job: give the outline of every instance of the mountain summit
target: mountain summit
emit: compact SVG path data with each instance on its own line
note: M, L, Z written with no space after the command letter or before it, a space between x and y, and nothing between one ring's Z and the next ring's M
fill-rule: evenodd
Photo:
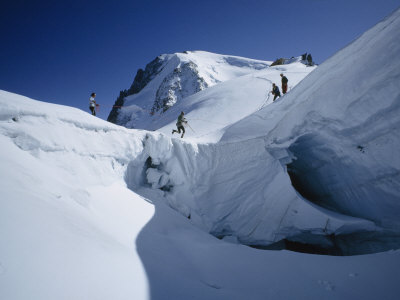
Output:
M106 122L76 108L41 102L0 90L0 299L303 299L397 299L400 292L399 278L400 246L400 134L400 91L398 83L400 76L399 9L314 70L298 61L285 65L269 66L264 62L200 52L192 52L161 56L139 73L131 89L137 94L121 97L122 104L116 119L128 126L159 129L154 132L127 128ZM184 139L171 137L171 130L181 109L193 130L186 133ZM272 83L280 83L280 73L287 75L289 92L273 102L270 92Z
M191 119L202 124L193 124L199 129L197 135L191 135L198 137L220 129L245 117L273 101L270 93L273 81L280 86L281 79L279 74L283 72L289 77L289 88L290 90L315 68L306 66L306 62L301 60L301 56L290 59L287 64L271 67L272 61L264 61L234 56L217 54L201 51L188 51L181 53L160 55L146 66L145 70L139 70L131 87L121 92L109 116L108 121L130 128L153 130L160 130L164 133L169 133L180 111L192 112ZM232 92L240 89L238 93ZM207 120L203 119L206 114ZM209 126L203 123L208 122Z
M206 89L219 83L260 70L268 68L271 63L270 61L263 61L228 55L221 55L203 51L186 51L181 53L169 54L160 55L147 65L145 70L139 69L131 86L128 90L122 91L116 102L114 107L109 116L108 121L131 128L142 128L142 122L151 115L164 112L187 97Z

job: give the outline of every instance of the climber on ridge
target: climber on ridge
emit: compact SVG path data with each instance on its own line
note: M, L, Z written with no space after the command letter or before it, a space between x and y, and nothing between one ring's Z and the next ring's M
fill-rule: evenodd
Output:
M308 54L307 57L308 64L309 66L313 66L314 65L311 54Z
M283 75L283 73L280 74L280 75L282 79L281 78L282 84L282 90L283 94L286 94L288 86L288 84L287 86L288 81L287 77Z
M280 92L279 87L274 84L276 83L273 83L272 90L273 91L271 91L274 96L273 102L274 101L275 101L277 97L280 97L281 96Z
M180 134L182 129L182 133L181 137L182 139L185 133L185 129L183 125L183 124L187 124L187 120L184 117L184 112L182 111L178 117L176 125L178 130L172 130L172 134L176 133Z
M92 93L90 98L89 101L89 107L91 111L93 116L96 116L96 110L95 110L98 105L95 100L96 94L94 93Z

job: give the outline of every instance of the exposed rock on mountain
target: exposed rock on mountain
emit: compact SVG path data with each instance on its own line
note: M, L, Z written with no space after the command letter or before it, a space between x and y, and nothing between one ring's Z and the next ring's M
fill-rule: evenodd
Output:
M146 66L145 70L139 69L132 85L128 90L121 91L109 116L108 121L130 128L157 129L153 127L149 127L150 119L154 115L164 113L173 106L183 101L188 97L217 84L238 77L249 74L255 71L268 68L271 62L267 61L262 61L227 55L222 55L201 51L186 51L182 53L168 54L161 55Z

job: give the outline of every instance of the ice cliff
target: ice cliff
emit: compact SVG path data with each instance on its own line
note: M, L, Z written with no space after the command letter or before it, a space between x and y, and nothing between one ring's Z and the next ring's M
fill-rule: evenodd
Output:
M149 199L166 202L197 226L218 237L234 239L244 244L260 247L276 246L283 241L306 243L329 249L338 254L350 254L382 251L399 246L400 184L399 133L399 61L392 58L399 56L400 48L396 35L400 27L399 10L317 68L296 62L292 64L270 67L264 62L200 52L161 56L138 75L132 89L139 92L123 98L124 106L117 118L133 128L136 121L149 127L159 128L159 132L137 131L86 119L83 113L68 112L46 113L46 104L39 106L26 99L3 94L1 116L4 139L32 155L29 160L48 156L64 171L63 164L71 159L59 160L53 157L55 152L77 160L76 165L90 165L90 169L99 168L106 183L120 177L132 191ZM194 130L188 133L186 141L169 137L179 109L184 109ZM289 93L273 103L269 93L271 82L278 82L282 71L289 77ZM164 104L181 101L180 97L187 97L180 105L174 105L161 114ZM154 123L148 111L160 110L160 116ZM95 147L96 153L86 144L89 139ZM61 132L69 138L58 141ZM28 125L33 124L44 130L35 130Z
M128 184L135 190L147 184L162 191L162 196L174 207L200 226L217 236L233 236L243 243L254 245L269 245L282 240L299 241L339 250L343 254L366 253L398 247L400 227L400 161L398 153L400 142L399 134L400 92L398 87L400 61L391 59L400 55L400 46L396 38L400 28L399 10L397 11L320 66L283 98L225 129L220 143L212 145L196 145L171 141L162 136L152 137L145 144L145 151L128 169ZM244 76L236 80L237 87L249 79ZM259 71L259 77L267 71Z

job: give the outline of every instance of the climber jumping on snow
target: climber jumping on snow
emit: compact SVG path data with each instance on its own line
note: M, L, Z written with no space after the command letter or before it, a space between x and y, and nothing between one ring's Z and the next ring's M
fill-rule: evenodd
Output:
M94 93L92 93L90 98L89 101L89 107L91 111L93 116L96 116L96 110L95 110L98 105L95 100L96 94Z
M277 97L280 97L281 96L280 92L279 87L274 84L276 83L273 83L272 90L273 91L271 91L274 96L273 102L274 101L275 101Z
M183 124L187 124L187 120L184 117L184 112L182 111L180 115L178 117L176 125L178 130L172 130L172 134L176 133L180 134L181 132L182 129L182 133L181 137L182 139L185 133L185 129L183 125Z
M282 79L281 78L282 86L282 90L283 94L286 94L288 86L287 83L288 85L288 80L286 76L282 75L284 74L282 72L280 75Z

